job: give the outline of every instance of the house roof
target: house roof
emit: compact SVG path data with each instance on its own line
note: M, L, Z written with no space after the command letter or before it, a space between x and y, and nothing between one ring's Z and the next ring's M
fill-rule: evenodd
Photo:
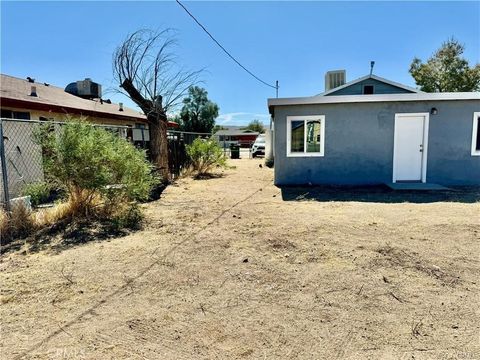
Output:
M234 129L226 129L224 130L219 130L213 135L220 136L232 136L251 135L259 135L259 132L249 131L250 130Z
M318 96L324 96L335 92L368 79L373 79L393 86L409 91L413 93L422 93L422 91L390 80L371 74L359 78L346 83L345 84L335 88L329 90L317 95Z
M268 106L271 114L274 106L297 105L331 104L352 103L385 102L397 102L420 101L447 101L470 100L480 100L480 92L468 92L428 93L420 92L418 93L390 94L364 95L340 95L326 96L320 95L308 97L284 98L272 98L268 99Z
M146 122L146 116L140 112L130 108L123 106L123 111L120 111L119 105L114 103L101 102L97 99L92 100L84 99L66 92L63 88L43 83L32 83L26 80L4 74L0 74L0 100L3 106L22 108L36 110L52 111L57 113L74 114L99 117L108 119L127 120ZM37 97L30 96L32 86L36 86ZM179 126L173 122L169 122L169 126Z

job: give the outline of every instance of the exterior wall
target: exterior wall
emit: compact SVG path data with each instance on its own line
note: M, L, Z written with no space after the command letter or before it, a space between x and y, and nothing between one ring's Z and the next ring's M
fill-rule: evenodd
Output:
M354 185L392 183L394 124L396 113L412 113L429 112L434 106L438 111L438 115L430 115L426 182L448 185L480 185L480 157L471 155L473 113L480 110L480 101L476 100L462 101L395 102L381 103L357 103L279 106L275 106L275 184L280 185L309 184L346 184ZM286 157L286 117L299 115L325 115L325 152L323 157Z
M228 148L231 144L240 145L241 147L248 148L254 143L256 139L259 134L253 134L245 133L247 134L231 135L220 135L214 134L214 136L217 141L222 148Z
M333 92L325 96L344 95L363 95L363 85L374 85L374 94L389 94L408 93L412 93L411 91L394 86L374 79L370 78L344 88Z
M77 115L71 115L64 113L58 113L45 111L33 110L23 108L1 107L4 109L15 111L30 112L30 120L38 120L42 117L56 121L65 121L66 118L71 117L81 117ZM109 125L124 126L132 126L134 127L136 123L142 123L141 121L121 120L89 116L85 116L87 120L97 124Z

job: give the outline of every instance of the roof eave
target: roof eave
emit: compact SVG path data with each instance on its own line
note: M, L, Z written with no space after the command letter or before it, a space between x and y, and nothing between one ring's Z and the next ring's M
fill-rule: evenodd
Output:
M28 101L6 97L0 97L0 101L3 106L11 107L16 108L23 108L35 110L46 111L51 111L59 113L82 115L89 116L93 116L106 119L114 119L119 120L147 122L147 118L139 114L138 118L137 116L121 114L116 114L105 112L101 112L92 110L80 109L66 106L56 105L58 104L41 103L32 101Z
M301 105L330 104L353 103L384 102L392 102L423 101L448 101L471 100L480 100L480 92L456 93L425 93L396 94L361 95L349 95L327 96L329 97L322 96L287 98L272 98L268 99L268 107L271 114L274 106Z

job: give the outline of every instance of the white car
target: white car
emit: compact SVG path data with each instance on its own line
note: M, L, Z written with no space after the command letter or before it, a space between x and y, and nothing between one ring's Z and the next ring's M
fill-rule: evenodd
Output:
M254 158L258 155L265 155L265 135L259 135L256 139L251 149L252 155L253 159Z

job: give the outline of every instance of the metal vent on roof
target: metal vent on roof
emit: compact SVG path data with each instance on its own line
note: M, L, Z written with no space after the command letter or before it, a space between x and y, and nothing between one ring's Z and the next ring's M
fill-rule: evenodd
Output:
M334 71L328 71L325 75L325 91L327 91L336 88L345 84L346 82L346 70L336 70Z
M36 86L33 86L32 84L31 89L30 96L34 97L38 97L36 89Z
M101 98L102 93L101 89L101 85L97 83L92 81L90 78L86 78L85 80L73 82L67 85L65 91L76 96L88 99Z

